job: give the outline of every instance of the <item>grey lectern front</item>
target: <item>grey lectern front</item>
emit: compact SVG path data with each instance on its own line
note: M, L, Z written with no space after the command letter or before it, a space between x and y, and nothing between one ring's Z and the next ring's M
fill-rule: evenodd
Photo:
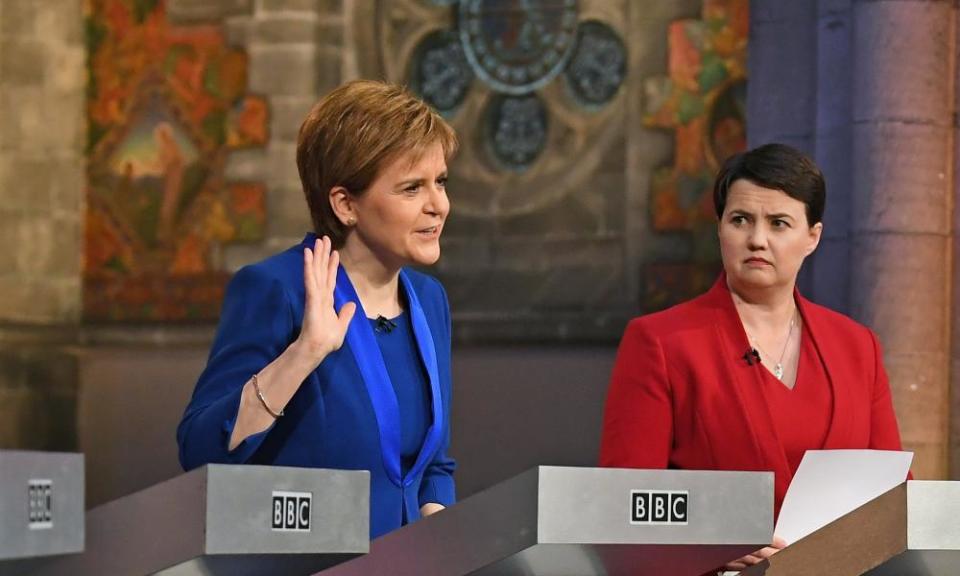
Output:
M784 549L766 562L741 573L745 576L829 575L834 576L955 576L960 573L960 482L934 481L908 481Z
M87 542L85 554L44 562L30 573L38 576L129 575L195 576L274 574L285 576L309 574L369 551L369 472L240 465L208 465L87 512Z
M373 541L370 553L323 572L321 576L456 576L461 575L590 576L699 575L771 542L773 523L773 474L766 472L708 472L665 470L658 471L541 466L462 501L448 509Z
M76 553L84 550L84 460L82 454L20 451L0 451L0 574L9 571L14 564L21 565L16 559Z

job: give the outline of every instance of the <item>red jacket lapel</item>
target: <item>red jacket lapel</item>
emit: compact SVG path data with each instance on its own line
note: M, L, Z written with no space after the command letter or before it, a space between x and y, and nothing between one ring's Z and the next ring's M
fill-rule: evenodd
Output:
M748 365L743 356L751 347L727 286L725 274L721 274L717 281L704 298L714 313L717 340L727 377L718 379L718 385L727 387L730 396L736 400L738 414L730 414L730 426L741 422L753 437L757 452L759 469L776 470L778 479L784 479L783 490L792 477L786 455L779 438L766 400L761 371L762 367L756 364ZM727 460L731 457L741 460L745 455L728 454L722 458ZM743 450L743 446L733 446L733 450Z

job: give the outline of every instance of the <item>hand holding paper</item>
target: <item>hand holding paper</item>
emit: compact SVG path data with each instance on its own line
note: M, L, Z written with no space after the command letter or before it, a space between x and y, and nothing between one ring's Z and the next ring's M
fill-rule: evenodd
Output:
M805 455L787 491L774 532L778 536L784 539L789 545L870 501L905 481L913 458L913 452L866 450L808 450Z

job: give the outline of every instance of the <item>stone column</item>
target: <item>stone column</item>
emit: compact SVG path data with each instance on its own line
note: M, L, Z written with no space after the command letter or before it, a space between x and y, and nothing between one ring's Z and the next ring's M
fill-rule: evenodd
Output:
M748 47L747 114L748 147L752 148L769 142L778 142L791 145L813 157L817 116L817 2L813 0L750 0L750 29ZM812 281L812 260L802 268L798 282L802 291L810 296Z
M827 186L827 200L823 223L824 231L819 248L808 262L811 283L807 295L819 303L842 313L849 313L849 225L852 181L850 159L852 147L851 87L851 45L852 39L851 0L821 0L818 4L817 37L816 47L817 73L816 85L815 160L824 174Z
M955 261L960 252L960 234L954 233L952 240L953 255L952 268L951 346L951 377L950 430L949 479L960 480L960 304L960 268ZM958 188L957 170L960 165L960 123L955 122L953 133L953 158L954 176L953 189L954 207L960 192ZM954 78L960 78L960 43L954 41ZM960 230L960 210L954 209L952 220L954 231ZM954 112L960 111L960 91L954 88ZM960 12L958 12L955 22L956 30L960 30Z
M81 300L82 209L84 188L85 88L82 0L3 0L0 4L0 198L0 357L0 448L70 449L75 447L77 362L65 346L71 341L80 318Z
M955 71L954 64L956 7L952 1L907 0L853 1L853 199L851 215L851 309L855 318L876 330L885 349L885 359L905 447L915 452L913 471L918 478L946 477L949 386L949 350L954 176L953 171Z
M225 266L234 269L274 253L300 241L304 233L312 228L296 165L296 142L301 122L318 98L342 82L343 8L340 2L313 0L256 0L250 12L228 16L225 20L228 40L232 45L245 49L249 55L249 91L267 98L270 110L270 134L267 148L234 151L228 160L226 175L228 180L254 180L266 183L268 224L265 241L256 245L228 247L225 251Z
M748 111L748 147L754 147L774 141L788 144L808 153L813 153L817 108L817 28L817 6L815 1L751 0L750 5L750 29L749 36L747 105Z

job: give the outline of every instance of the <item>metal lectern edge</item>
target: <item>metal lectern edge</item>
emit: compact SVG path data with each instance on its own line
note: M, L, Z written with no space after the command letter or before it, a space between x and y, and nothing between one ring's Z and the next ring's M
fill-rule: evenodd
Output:
M537 544L537 502L536 495L540 468L533 468L515 477L479 492L442 511L379 538L371 542L370 553L323 572L321 576L446 576L469 573L482 568L490 563L513 555Z
M204 500L207 470L202 467L119 499L104 504L87 512L86 517L87 546L85 552L79 556L59 558L43 564L36 572L37 576L97 574L109 574L115 576L152 573L203 554L204 526Z

